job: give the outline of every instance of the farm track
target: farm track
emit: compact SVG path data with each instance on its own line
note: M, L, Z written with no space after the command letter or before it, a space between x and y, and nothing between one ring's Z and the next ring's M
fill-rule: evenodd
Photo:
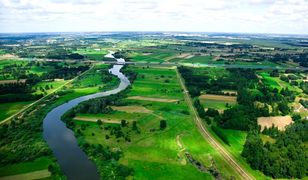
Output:
M206 140L218 151L226 162L240 175L242 179L247 180L251 180L256 179L252 176L242 168L230 154L222 147L219 142L217 142L207 129L204 126L196 110L193 105L191 98L184 83L184 81L177 69L176 68L176 72L180 82L181 86L184 91L184 97L189 107L193 113L195 122L198 128L205 140Z

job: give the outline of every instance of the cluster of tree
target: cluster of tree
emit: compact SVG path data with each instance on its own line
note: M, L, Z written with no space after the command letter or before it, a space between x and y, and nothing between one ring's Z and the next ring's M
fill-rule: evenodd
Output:
M0 84L0 95L11 93L16 93L21 94L28 93L32 92L32 91L31 87L27 84L23 82L17 82L15 83L10 83Z
M48 51L48 52L45 57L45 58L52 59L70 59L81 60L85 58L84 56L78 53L72 53L68 50L60 48L53 48L53 50L52 51Z
M308 108L308 100L300 99L299 102L300 103L306 108Z
M218 127L214 125L212 125L211 128L216 135L225 143L228 145L230 145L229 141L227 137L224 133L223 130Z
M272 126L268 128L266 127L263 129L262 134L268 135L269 136L273 138L276 138L279 134L279 132L278 127L277 127L273 125Z
M126 64L121 70L122 73L126 75L131 83L135 82L134 81L137 77L138 73L134 71L131 70L131 68L130 70Z
M214 119L218 124L220 126L227 129L246 130L257 127L257 122L256 117L258 116L257 113L259 113L259 109L253 106L251 107L246 106L242 105L236 105L229 109L226 109L222 115L218 116L217 115Z
M167 125L167 121L165 120L160 120L160 129L162 130L166 129Z
M198 114L200 118L204 119L205 117L206 119L206 114L204 109L199 100L200 99L195 98L193 102L194 103L194 107L195 107Z
M300 66L307 67L308 67L308 53L306 52L302 52L304 53L277 53L273 55L266 55L266 59L267 59L273 62L286 62L290 60L292 60L300 64Z
M42 79L57 79L55 78L64 79L71 79L75 77L80 73L85 71L89 69L89 66L84 65L86 66L70 67L62 67L52 71L44 74L42 75Z
M31 161L37 158L45 156L50 156L52 155L51 151L46 143L43 139L42 134L42 120L44 116L48 109L44 108L45 109L39 109L30 115L26 116L19 120L13 119L9 124L5 124L0 126L0 165L3 166L7 164L20 163L20 162ZM29 109L28 111L33 111L33 109ZM29 112L24 113L29 115Z
M215 48L224 49L222 48L231 49L229 48L234 49L239 49L241 50L246 49L250 50L249 49L253 48L253 46L249 44L234 44L228 45L216 43L197 42L188 42L184 45L194 47L204 47L213 48L217 49Z
M43 97L43 94L35 94L27 93L25 94L10 94L0 95L0 103L16 102L25 101L30 101L37 100Z
M264 144L258 132L256 131L249 132L242 152L242 156L246 158L247 161L253 169L257 169L261 171L266 175L270 176L274 178L302 178L308 175L308 150L305 145L308 140L308 121L297 121L291 125L283 132L279 132L276 138L276 142L274 143L267 142Z
M179 71L185 80L185 82L189 91L190 95L193 97L199 96L202 90L210 94L227 95L236 95L234 94L221 92L225 89L236 90L240 87L242 88L250 85L256 82L257 81L257 77L254 72L253 70L247 69L228 69L231 75L227 76L223 76L215 78L211 78L210 76L202 74L196 73L193 72L196 71L191 68L185 67L181 66L183 67L179 67Z
M81 145L82 149L89 155L91 159L93 159L98 167L99 172L102 179L124 179L134 173L133 169L119 163L118 161L122 155L122 152L118 150L112 150L108 147L104 147L100 144L96 145L94 144L84 143L82 144Z

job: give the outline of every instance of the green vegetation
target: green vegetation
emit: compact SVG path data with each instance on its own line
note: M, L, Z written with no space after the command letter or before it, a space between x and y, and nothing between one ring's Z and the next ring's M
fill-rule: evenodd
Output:
M224 110L230 107L231 106L237 104L234 102L225 102L227 101L216 99L218 100L208 99L201 99L200 102L204 108L212 108L222 110Z
M48 112L59 105L64 103L69 100L78 97L92 93L99 92L100 88L98 86L102 87L101 90L108 90L108 88L112 88L119 83L116 79L110 81L108 85L102 82L95 87L89 87L85 86L74 89L72 84L88 84L81 81L86 80L87 79L82 77L75 80L76 82L69 84L64 88L40 102L26 111L22 116L15 118L8 124L0 126L0 152L1 161L0 163L1 167L20 167L15 171L13 170L9 171L3 170L4 175L23 173L47 168L55 178L62 176L60 170L53 157L51 151L42 137L42 120ZM108 71L108 66L99 66L94 70ZM109 74L108 74L112 79L116 78ZM87 73L83 76L88 76ZM44 156L45 159L41 161Z
M21 109L27 105L31 104L32 102L33 101L29 101L25 102L21 102L5 103L1 103L0 106L0 121L1 121L7 118L21 110Z
M105 49L97 48L88 48L84 49L79 49L73 52L76 53L83 55L85 59L94 60L103 60L104 56L108 53L107 52Z
M74 120L67 122L67 126L73 128L79 142L83 148L85 143L91 146L96 146L100 145L105 148L121 150L121 157L117 162L134 170L133 176L137 179L155 179L169 177L193 177L199 179L206 179L210 178L210 174L201 172L189 162L187 162L185 154L181 153L182 148L194 158L205 166L209 167L213 165L211 159L212 157L223 178L233 176L233 171L222 159L219 153L214 150L203 138L195 127L192 117L187 110L187 106L183 99L183 95L174 69L167 69L135 67L129 69L138 73L137 78L128 92L124 92L128 98L121 98L117 95L83 103L77 106L78 112L71 114L71 117L78 117L78 121ZM126 106L143 107L147 109L140 112L133 112L126 110L121 111L109 109L109 105L120 107ZM172 83L172 89L169 91L159 90L159 84L168 86ZM141 98L137 99L130 99L141 93L143 98L152 98L158 101L148 101ZM99 167L101 173L105 172L105 167L100 165L103 163L95 161ZM88 150L84 149L93 160L98 158ZM92 112L94 107L98 107L104 112L98 111ZM164 101L167 99L177 99L181 101ZM93 113L91 114L87 111L82 111L85 107ZM166 77L171 81L165 82ZM102 123L98 123L97 119L102 121ZM113 99L110 104L108 99ZM102 104L106 108L101 108ZM90 123L87 119L92 119ZM180 136L179 142L177 136Z
M302 178L307 176L307 165L308 156L307 149L304 143L308 140L306 135L307 133L307 121L297 121L283 132L279 133L275 143L271 143L267 142L264 145L258 133L254 132L250 132L247 137L242 154L247 160L253 169L257 169L272 177L277 178Z
M227 137L223 132L223 130L216 126L211 126L211 127L213 131L222 141L228 145L230 145L229 141Z
M40 157L42 158L38 158L33 161L25 162L16 164L8 165L4 166L0 168L0 177L4 176L8 176L18 174L26 173L39 170L48 169L48 166L53 163L50 158L44 157Z

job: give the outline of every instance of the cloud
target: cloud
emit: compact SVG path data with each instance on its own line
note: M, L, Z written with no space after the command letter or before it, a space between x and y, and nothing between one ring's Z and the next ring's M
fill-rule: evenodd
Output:
M290 33L303 33L307 34L308 24L308 0L237 0L233 1L225 0L176 0L101 0L0 0L0 32L11 31L113 31L150 30L187 31L248 32Z

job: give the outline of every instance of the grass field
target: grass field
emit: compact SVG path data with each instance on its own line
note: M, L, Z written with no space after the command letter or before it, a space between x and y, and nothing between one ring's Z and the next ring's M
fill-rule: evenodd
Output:
M95 49L96 48L88 48L86 49L79 49L73 53L77 53L85 56L86 59L95 60L102 60L105 54L106 55L108 53L107 50L99 48Z
M84 136L80 137L79 141L85 141L94 144L100 144L114 148L120 148L124 153L123 157L120 159L120 163L127 165L135 170L134 178L139 179L168 179L172 178L185 179L211 179L210 174L201 172L186 160L181 150L187 151L197 160L206 166L210 166L212 157L215 161L216 165L222 173L224 177L237 176L233 169L228 166L217 151L210 146L203 138L195 126L193 119L187 110L188 108L186 104L183 100L183 94L181 89L174 69L142 68L135 67L133 70L138 72L138 77L135 81L130 92L128 93L128 97L139 95L150 98L180 99L180 102L162 102L143 100L125 99L126 106L142 106L153 113L141 113L125 111L115 111L110 114L78 114L77 117L82 117L107 120L120 120L125 119L128 123L127 127L121 128L124 133L128 133L132 142L128 142L121 138L117 139L115 136L110 136L109 131L99 127L96 122L91 122L77 121L77 130L83 123L88 125L83 132ZM137 125L140 131L140 134L130 130L132 121L137 121ZM167 128L164 130L159 130L159 121L164 118L167 122ZM179 147L177 140L177 136L179 136L183 147ZM118 124L108 124L103 127L112 126L121 126ZM167 92L160 90L165 88L169 90ZM170 82L165 84L166 77ZM111 137L106 139L106 134Z
M68 80L60 80L58 81L49 81L51 82L43 81L38 83L32 88L36 89L35 94L39 94L44 93L46 92L47 94L51 92L68 82ZM46 87L47 86L50 88L46 89ZM44 90L44 91L41 90L45 89Z
M43 170L48 168L48 167L52 162L49 158L41 157L43 158L39 158L34 161L29 162L25 162L16 164L8 165L1 167L0 168L0 177L13 175L26 173L34 171Z
M281 90L283 88L288 88L290 90L298 92L302 92L302 90L295 86L293 86L287 82L280 80L279 77L271 77L269 73L265 72L262 72L258 74L263 78L263 84L264 82L267 86L268 85L273 88L278 88L276 89Z
M160 51L154 50L153 52L149 53L136 52L130 53L129 57L134 61L141 62L161 62L168 61L174 58L175 58L175 53L174 53L171 51Z
M34 101L30 101L26 102L20 102L4 103L0 103L0 121L1 121L9 117L19 111L24 107L27 105L31 104Z
M194 56L194 57L186 59L180 60L180 62L185 63L192 63L207 64L222 64L225 62L221 61L214 61L212 56Z
M199 98L200 102L203 106L205 108L212 108L220 110L224 110L228 108L226 105L229 104L227 105L231 106L236 104L236 97L234 96L229 96L211 95L201 95Z

